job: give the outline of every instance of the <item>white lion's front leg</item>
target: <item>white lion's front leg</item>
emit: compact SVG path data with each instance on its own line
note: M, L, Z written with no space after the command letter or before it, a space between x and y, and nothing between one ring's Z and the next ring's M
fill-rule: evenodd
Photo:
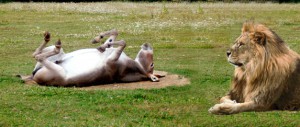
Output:
M112 30L108 31L100 33L100 35L94 38L91 42L95 44L95 43L99 43L103 38L104 40L104 37L109 36L109 37L104 43L104 44L111 43L115 42L116 38L118 35L118 31L116 30ZM108 45L108 47L110 47L113 45Z
M222 104L217 104L210 108L208 111L213 114L220 114L218 115L227 114L232 114L237 113L239 112L238 107L239 103L220 103Z
M107 47L108 49L109 45L106 43L107 44L103 44L97 48L99 52L100 50L101 53L105 51Z

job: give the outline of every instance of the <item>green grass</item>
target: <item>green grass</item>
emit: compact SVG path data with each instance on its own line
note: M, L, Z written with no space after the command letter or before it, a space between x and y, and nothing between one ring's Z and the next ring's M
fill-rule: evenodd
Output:
M228 48L239 35L242 23L248 19L254 18L256 22L264 23L278 33L288 44L294 50L300 53L300 4L257 4L253 3L247 4L234 3L230 4L214 3L134 3L108 2L106 3L13 3L0 4L0 126L300 126L300 113L287 111L253 112L247 112L234 115L217 116L209 114L207 110L216 103L218 98L226 94L229 88L233 67L227 63L225 53ZM13 76L17 74L30 74L36 61L30 56L42 40L42 34L46 29L52 33L52 43L59 38L62 40L64 49L67 52L82 48L98 47L88 42L100 32L115 28L120 31L118 39L124 39L127 43L126 54L134 58L141 44L145 42L151 43L154 47L156 69L186 76L191 79L191 84L186 86L147 90L96 90L88 91L71 88L64 88L33 86L24 85L18 78Z

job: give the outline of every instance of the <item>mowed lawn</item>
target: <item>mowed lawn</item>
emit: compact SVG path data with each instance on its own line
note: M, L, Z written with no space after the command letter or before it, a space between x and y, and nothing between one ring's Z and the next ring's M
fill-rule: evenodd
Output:
M14 3L0 4L0 113L0 126L128 126L254 126L300 126L300 112L294 111L249 112L232 115L213 115L208 113L209 108L218 102L218 98L226 94L229 88L234 67L227 63L225 52L240 34L242 23L249 19L253 19L257 22L265 24L274 30L286 41L290 48L300 53L300 4L252 3L247 4L237 3L141 3L104 2L106 3ZM60 38L65 52L69 52L82 48L91 48L99 46L99 44L93 45L89 41L99 33L111 29L116 29L120 32L118 39L124 39L127 43L126 53L133 59L144 42L150 43L154 46L155 69L185 76L191 80L191 84L185 86L146 90L141 89L135 90L81 90L74 88L65 88L34 86L25 85L14 75L21 74L31 74L36 61L30 56L37 46L43 41L43 32L47 30L52 33L51 45Z

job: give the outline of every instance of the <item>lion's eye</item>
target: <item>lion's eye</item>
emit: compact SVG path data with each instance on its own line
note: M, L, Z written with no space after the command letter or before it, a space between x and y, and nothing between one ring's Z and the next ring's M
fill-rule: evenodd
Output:
M244 44L243 43L239 43L238 46L238 48L242 47Z

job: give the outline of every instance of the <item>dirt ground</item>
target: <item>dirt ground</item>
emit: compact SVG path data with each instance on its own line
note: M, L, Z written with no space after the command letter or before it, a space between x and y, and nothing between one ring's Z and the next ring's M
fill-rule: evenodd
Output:
M152 89L163 88L169 86L181 86L185 85L190 84L190 80L189 79L179 75L174 74L170 74L166 72L162 71L154 71L154 74L164 75L161 77L159 82L144 81L127 83L118 83L106 84L83 87L70 87L72 88L84 90L98 90L96 89L103 90L110 90L127 89L131 90L136 89ZM25 84L31 85L35 84L38 85L33 81L25 81ZM29 76L22 76L22 79L24 79Z

